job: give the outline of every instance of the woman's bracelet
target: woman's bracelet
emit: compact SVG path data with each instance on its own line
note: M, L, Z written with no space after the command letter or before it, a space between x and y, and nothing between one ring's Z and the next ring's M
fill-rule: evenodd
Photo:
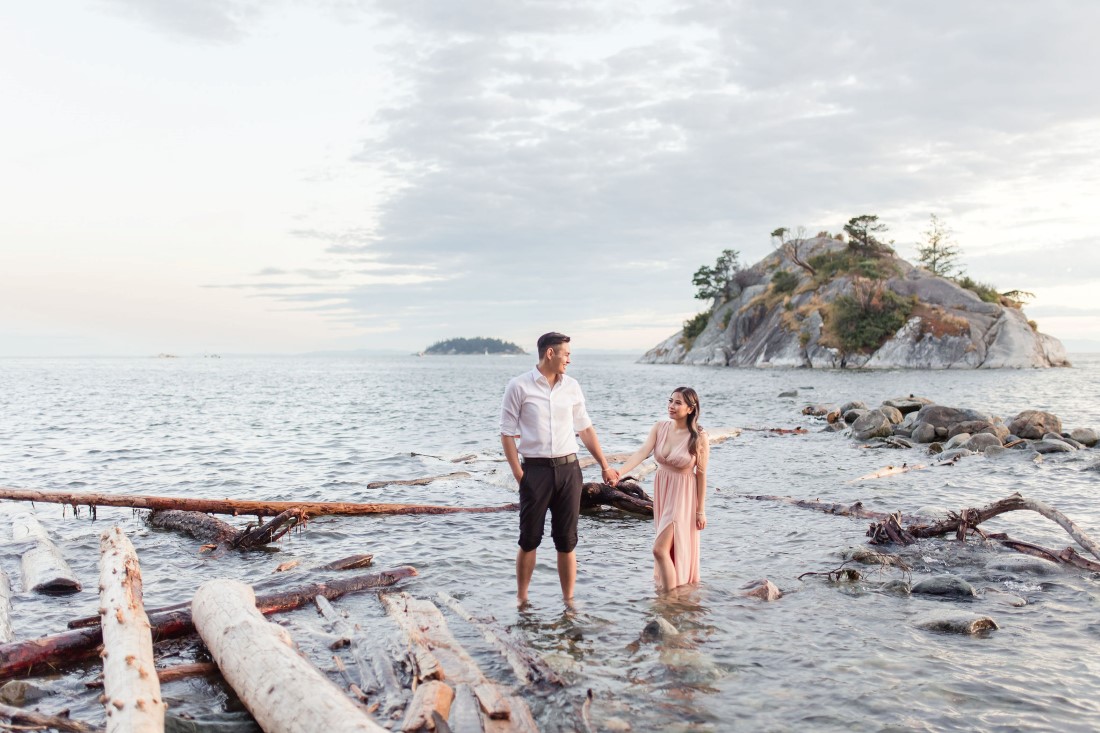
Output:
M703 511L698 511L697 513L696 511L696 516L705 516L705 512Z

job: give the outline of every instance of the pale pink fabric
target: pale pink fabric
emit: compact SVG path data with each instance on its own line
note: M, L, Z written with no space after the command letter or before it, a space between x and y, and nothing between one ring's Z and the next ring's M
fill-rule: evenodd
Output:
M700 533L695 523L697 509L695 472L696 458L689 452L686 439L679 445L667 445L666 438L673 423L666 420L659 427L653 454L658 464L654 482L654 516L656 536L660 536L670 524L673 528L672 559L676 574L676 584L698 583L700 579ZM656 568L653 575L657 581Z

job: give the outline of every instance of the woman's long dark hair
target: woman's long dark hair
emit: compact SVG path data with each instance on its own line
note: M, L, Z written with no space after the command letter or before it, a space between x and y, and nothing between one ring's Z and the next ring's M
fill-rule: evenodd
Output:
M679 387L673 390L673 394L680 394L691 410L687 416L686 423L690 433L688 444L689 451L691 455L697 455L697 445L700 434L700 427L698 423L699 415L701 411L698 395L695 390L689 387Z

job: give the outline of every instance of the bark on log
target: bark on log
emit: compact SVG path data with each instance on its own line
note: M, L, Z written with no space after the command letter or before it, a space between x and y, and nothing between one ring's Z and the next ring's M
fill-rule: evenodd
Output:
M222 674L265 733L339 733L355 731L382 733L386 731L298 652L289 634L283 627L267 621L256 607L255 596L249 586L233 580L211 580L198 587L192 603L195 627L221 670Z
M11 623L10 583L7 574L0 568L0 644L6 644L14 639L13 629Z
M100 543L100 590L101 626L103 639L104 699L108 733L163 733L165 705L162 699L155 668L150 627L142 602L142 578L137 556L131 543L118 526L103 531Z
M0 718L9 720L12 724L11 730L27 730L54 729L68 733L103 733L103 729L96 727L65 717L48 715L33 711L0 703ZM13 726L31 726L25 728Z
M22 554L22 588L26 591L55 594L79 592L82 588L74 573L31 510L26 507L8 504L0 504L0 516L5 516L11 524L11 536L13 541L26 543L30 546Z
M591 509L603 506L611 506L630 513L649 517L653 517L653 501L634 481L627 479L619 482L617 486L613 487L607 484L591 482L584 484L581 497L581 509Z
M414 599L406 593L393 593L382 596L383 604L411 641L429 647L440 665L443 678L456 685L465 684L470 685L489 719L486 725L486 731L538 731L526 702L518 697L508 695L488 679L466 651L449 632L446 621L436 606L429 601Z
M265 546L278 539L299 522L298 512L292 510L281 513L269 522L256 527L249 526L241 530L207 513L192 511L170 509L152 511L148 517L148 522L154 527L185 532L196 539L214 546L216 555L230 549L251 549Z
M474 617L456 598L441 590L436 596L454 612L474 627L478 629L487 642L496 648L512 667L519 681L523 683L546 683L564 687L565 681L550 668L537 654L524 648L512 638L510 634L492 621Z
M331 515L357 516L372 515L409 515L467 513L485 513L518 510L518 504L484 507L457 507L433 505L335 502L305 502L201 499L197 498L45 491L0 487L0 499L36 502L56 503L71 506L75 509L81 506L105 506L147 509L176 509L214 514L268 516L274 516L290 510L299 510L303 520L311 517Z
M0 645L0 680L40 669L53 669L84 659L93 654L102 640L101 629L97 627L76 629L37 639ZM319 595L332 599L348 593L392 585L400 580L417 574L414 568L406 566L348 578L310 585L257 597L257 604L263 614L268 614L291 610L306 604ZM154 642L190 633L194 630L189 607L149 615Z
M339 571L367 567L372 564L373 554L364 553L351 556L335 561L319 567L318 570L332 570Z
M740 497L762 501L772 501L792 505L801 508L819 511L833 515L869 519L885 520L890 514L883 512L877 512L865 509L861 501L848 505L817 500L803 500L780 496L770 495L753 495L741 494ZM927 520L917 516L905 516L905 521L916 523Z

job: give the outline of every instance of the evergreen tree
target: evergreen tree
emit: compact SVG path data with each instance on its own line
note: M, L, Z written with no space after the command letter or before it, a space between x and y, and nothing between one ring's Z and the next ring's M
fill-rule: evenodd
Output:
M703 265L694 273L692 282L698 289L695 297L699 299L710 299L721 296L724 300L728 300L730 291L730 284L739 266L739 251L726 248L718 257L714 267Z
M962 274L962 269L958 266L957 261L961 251L957 244L952 238L953 233L933 212L930 216L930 228L922 234L925 236L925 243L918 246L918 257L923 266L934 274L943 277L955 277Z
M887 231L886 225L878 222L878 215L860 215L851 219L844 227L844 231L849 235L849 248L865 255L872 255L888 250L890 246L878 239L876 235Z

